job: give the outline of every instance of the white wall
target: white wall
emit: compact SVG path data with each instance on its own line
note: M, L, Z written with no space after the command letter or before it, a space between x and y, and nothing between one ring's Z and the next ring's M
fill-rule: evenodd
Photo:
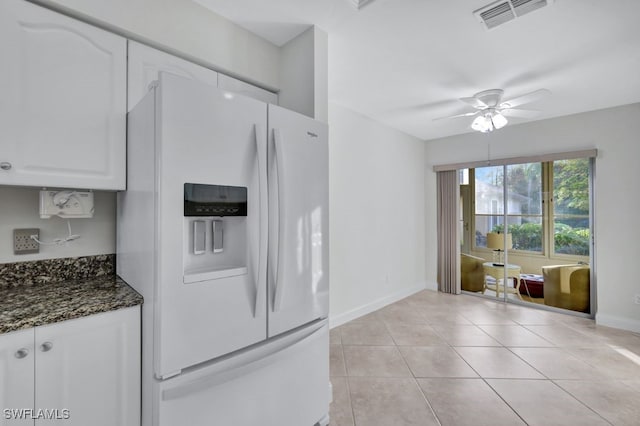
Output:
M95 212L92 219L71 219L72 233L82 235L79 239L68 243L64 246L41 246L39 254L13 255L13 228L40 228L40 240L47 241L68 235L67 220L56 217L45 219L39 219L39 188L28 188L0 187L0 218L0 263L67 257L72 257L115 253L115 192L94 192L94 199Z
M328 34L322 30L314 26L314 43L313 47L314 57L314 79L313 83L314 89L314 118L319 121L328 122L328 116L328 57L329 47Z
M279 88L280 49L276 46L233 23L191 0L30 0L37 3L45 4L84 18L105 24L111 29L116 29L135 39L151 42L157 46L220 71L236 76L270 89Z
M281 51L281 60L279 105L324 122L327 122L328 74L328 37L325 32L314 26L282 46Z
M427 280L436 280L436 176L432 169L433 164L446 164L488 159L489 150L492 159L597 148L595 187L595 225L597 292L597 310L596 321L601 324L640 332L640 305L634 304L634 295L640 291L633 267L640 257L640 228L638 224L640 201L638 186L638 162L640 158L640 103L519 125L509 125L503 129L489 134L475 133L428 141L426 147L427 171L426 175L427 211L426 238Z
M425 288L425 196L424 142L418 139L385 126L337 104L329 103L330 229L331 306L330 315L332 326L340 324ZM435 290L435 279L431 286Z

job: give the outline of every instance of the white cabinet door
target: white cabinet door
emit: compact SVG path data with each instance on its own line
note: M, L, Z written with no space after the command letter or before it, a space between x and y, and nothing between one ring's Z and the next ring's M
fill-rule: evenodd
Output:
M60 410L59 417L65 417L61 410L68 410L68 418L36 420L36 424L76 426L128 426L139 425L140 419L140 311L138 306L35 328L36 353L35 410Z
M158 79L158 73L162 71L205 83L210 85L216 87L218 83L218 73L209 69L158 50L149 47L133 41L129 41L128 48L128 110L130 111L144 96L148 91L148 87L150 83Z
M244 95L268 103L278 105L278 95L274 93L222 74L220 74L218 80L218 86L220 89Z
M0 184L7 185L63 187L116 190L125 189L126 143L126 39L22 0L1 0L0 5L0 124Z
M34 329L28 329L0 335L0 409L4 410L0 414L0 425L4 426L15 425L25 425L34 423L30 413L23 411L34 407Z

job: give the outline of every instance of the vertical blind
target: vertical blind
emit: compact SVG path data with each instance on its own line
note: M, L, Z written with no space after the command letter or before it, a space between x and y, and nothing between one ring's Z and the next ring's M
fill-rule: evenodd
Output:
M438 268L437 275L439 291L447 293L460 294L461 290L459 276L459 241L457 233L458 221L459 200L458 179L458 172L454 170L448 171L441 171L437 173L437 179L438 199L437 203L438 215Z

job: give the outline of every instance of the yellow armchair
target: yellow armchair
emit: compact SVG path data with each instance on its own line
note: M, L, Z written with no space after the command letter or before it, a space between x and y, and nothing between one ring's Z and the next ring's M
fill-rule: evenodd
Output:
M461 286L462 290L474 292L480 292L484 291L485 277L483 263L486 262L483 258L473 256L462 253L461 256Z
M590 269L588 265L582 264L576 265L564 265L546 266L542 267L544 286L544 301L545 305L582 312L588 313L590 309Z

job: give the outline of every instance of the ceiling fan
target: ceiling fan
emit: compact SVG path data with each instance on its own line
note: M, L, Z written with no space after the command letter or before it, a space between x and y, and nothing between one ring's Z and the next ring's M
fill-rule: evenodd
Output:
M471 97L460 98L460 100L471 106L477 110L447 117L436 118L435 120L450 118L467 117L476 116L471 125L472 129L482 132L489 132L504 127L508 122L507 117L511 117L532 118L538 115L541 111L516 108L516 107L534 102L552 93L546 89L540 89L502 102L503 90L499 89L491 89L483 91L477 93Z

